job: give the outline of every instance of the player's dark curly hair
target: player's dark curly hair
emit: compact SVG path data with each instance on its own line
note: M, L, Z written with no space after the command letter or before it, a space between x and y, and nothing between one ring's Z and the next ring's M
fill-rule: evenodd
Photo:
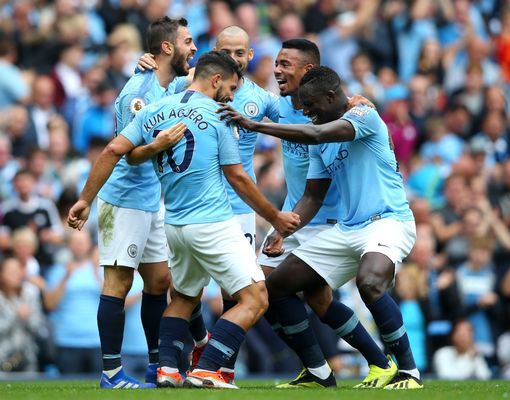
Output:
M329 90L333 90L338 93L341 89L341 80L337 73L329 67L322 66L318 66L310 69L302 78L300 82L300 90L306 87L307 90L311 90L316 93L325 93L329 91Z
M146 38L148 51L153 54L160 54L161 50L161 45L163 41L168 41L174 45L177 37L177 31L180 26L187 27L188 23L185 18L175 19L170 19L167 15L151 23L147 29Z

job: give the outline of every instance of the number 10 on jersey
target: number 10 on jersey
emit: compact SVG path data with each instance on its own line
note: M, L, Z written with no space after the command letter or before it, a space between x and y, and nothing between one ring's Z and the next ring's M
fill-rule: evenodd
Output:
M181 163L177 164L176 160L174 160L174 148L172 147L162 152L158 153L156 162L157 164L157 168L159 173L163 173L163 168L164 164L163 157L165 153L167 156L167 162L173 172L179 173L183 173L188 169L190 165L192 160L195 147L195 140L194 136L188 128L184 133L184 137L186 141L185 145L184 156ZM160 130L154 130L152 137L154 138L162 131Z

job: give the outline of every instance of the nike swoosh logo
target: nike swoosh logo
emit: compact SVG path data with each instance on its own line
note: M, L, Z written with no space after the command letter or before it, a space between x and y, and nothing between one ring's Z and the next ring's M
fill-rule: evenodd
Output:
M286 117L285 116L279 115L279 119L286 119Z
M389 248L391 248L387 245L383 245L385 244L378 243L378 246Z

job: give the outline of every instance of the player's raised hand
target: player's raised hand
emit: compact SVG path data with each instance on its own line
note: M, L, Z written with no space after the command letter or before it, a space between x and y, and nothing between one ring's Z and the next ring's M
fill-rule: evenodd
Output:
M157 70L158 66L154 58L154 57L155 56L150 53L144 53L140 58L138 61L137 65L137 69L143 72L143 71L150 70Z
M171 127L166 129L165 129L158 133L153 143L154 148L159 151L163 151L173 146L179 142L183 137L187 127L184 123L181 122Z
M220 116L220 120L223 120L227 122L227 124L234 123L250 131L254 131L254 125L252 121L236 110L231 106L225 103L219 103L221 107L215 112L222 114Z
M292 234L298 227L300 223L300 219L299 215L293 212L285 212L279 211L275 219L271 223L275 229L277 231L284 237Z
M348 102L347 106L349 110L350 109L356 106L361 105L365 105L375 109L376 108L374 104L368 99L363 96L359 95L355 95L353 96L348 98Z
M277 257L284 253L283 241L283 237L277 231L273 231L267 238L263 245L262 252L269 257Z
M69 226L75 229L81 230L87 220L90 213L90 205L87 201L83 200L78 200L71 208L68 215L67 222Z

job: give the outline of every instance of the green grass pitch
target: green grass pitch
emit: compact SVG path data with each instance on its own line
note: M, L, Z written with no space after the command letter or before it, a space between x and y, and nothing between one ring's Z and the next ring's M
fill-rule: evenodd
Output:
M34 399L57 400L63 399L82 400L136 399L167 400L304 400L316 400L413 399L433 400L440 399L450 400L455 399L482 400L502 399L510 400L510 381L463 382L426 381L424 390L393 392L381 390L356 390L350 389L357 381L339 381L337 389L320 390L310 389L279 390L274 388L275 381L241 381L237 382L242 390L167 389L143 390L99 390L97 381L66 381L0 382L0 400L29 400Z

